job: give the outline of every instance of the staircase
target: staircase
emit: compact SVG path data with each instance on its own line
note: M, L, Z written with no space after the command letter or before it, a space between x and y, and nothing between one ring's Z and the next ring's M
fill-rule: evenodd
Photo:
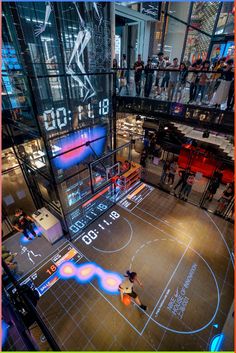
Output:
M200 131L193 128L189 126L173 122L174 123L171 123L177 130L180 133L185 137L191 139L192 139L209 144L210 144L214 147L218 148L220 153L226 158L231 160L234 161L234 146L230 141L228 137L222 136L215 133L210 133L210 135L207 139L202 137L204 131Z

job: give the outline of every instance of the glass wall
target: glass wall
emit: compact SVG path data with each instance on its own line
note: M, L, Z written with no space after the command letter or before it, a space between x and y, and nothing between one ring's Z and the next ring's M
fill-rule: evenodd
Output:
M211 38L206 35L205 35L200 32L189 27L188 30L186 45L185 53L184 54L184 58L186 61L190 61L190 64L194 62L198 59L206 60L210 43L211 42Z
M165 45L164 47L165 55L167 55L172 59L176 58L176 57L180 60L184 43L185 37L186 25L185 25L170 17L171 18L168 18L167 26L167 30L165 38Z
M92 194L89 170L89 164L109 151L112 147L112 113L113 75L110 71L111 59L110 3L84 3L66 2L62 3L24 2L12 3L3 6L5 20L4 38L5 38L3 70L10 71L10 79L4 81L4 92L6 96L6 109L10 110L10 131L15 142L17 155L23 166L24 173L31 188L35 190L35 194L45 203L52 206L63 214L68 213L83 202L85 198ZM14 103L12 96L14 92L17 100L23 101L22 96L28 94L30 108L34 109L28 113L35 118L35 130L27 122L27 117L22 115L21 110L16 119L14 109L20 107ZM14 64L19 66L14 68L9 60L9 50L14 50L21 54L22 65L27 71L27 78L22 74L22 81L18 71L14 81L14 75L21 65L14 59ZM10 87L10 83L14 83L14 90ZM22 38L21 42L16 38Z
M210 1L208 2L195 2L191 3L181 2L170 2L166 16L166 26L163 26L162 31L164 38L163 47L159 46L160 50L164 51L164 54L170 56L172 60L175 57L181 58L191 63L200 58L204 60L210 57L211 42L216 42L217 35L228 34L226 35L233 34L234 12L234 7L233 2L216 2ZM233 40L226 43L230 47L229 52L226 47L220 49L222 56L233 57L234 49ZM221 42L226 40L221 38ZM186 41L185 38L185 34L187 34Z
M224 2L222 6L221 12L219 18L216 29L215 33L216 35L225 34L233 34L234 32L234 3L232 2Z
M190 7L190 2L170 2L169 5L168 14L169 14L183 21L188 22L188 19Z
M195 2L193 5L190 24L197 29L198 29L210 35L212 34L215 22L217 12L220 5L220 2Z

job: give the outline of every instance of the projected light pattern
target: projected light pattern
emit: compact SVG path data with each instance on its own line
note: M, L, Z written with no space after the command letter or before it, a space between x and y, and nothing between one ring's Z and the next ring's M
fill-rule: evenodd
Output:
M116 273L108 272L106 272L104 271L103 275L100 277L99 284L102 290L109 294L112 292L114 294L119 294L119 290L118 289L119 285L122 281L122 279L120 275Z
M76 277L79 283L86 283L92 280L93 277L97 274L96 269L97 269L95 264L91 263L89 263L82 265L78 266L76 274Z
M122 277L117 273L111 272L104 270L96 264L91 262L79 265L76 265L69 261L65 262L59 268L59 275L61 279L65 279L74 278L81 284L89 283L91 281L97 276L99 286L102 290L108 294L114 295L119 293L118 289L119 285L122 281Z
M8 331L9 326L3 319L2 322L2 348L3 348L6 342Z
M54 166L58 169L67 169L73 166L86 160L89 156L94 155L93 150L99 158L101 156L104 150L106 139L106 128L101 126L86 128L71 134L70 135L59 140L56 144L60 149L60 153L65 153L53 159ZM86 142L96 140L96 139L100 139L91 143L91 148L88 146L83 146ZM71 151L69 150L74 149Z
M75 276L76 272L76 267L73 263L68 261L62 264L59 269L59 275L61 279L66 279L73 278Z
M29 244L34 238L35 240L35 238L31 232L29 231L27 231L27 233L30 239L26 238L23 233L20 238L20 244L23 245ZM40 227L34 226L34 228L33 228L37 236L41 236L42 233Z
M226 336L222 333L220 334L219 334L213 337L213 338L210 344L210 352L217 352L222 350L222 345L224 341L224 336Z

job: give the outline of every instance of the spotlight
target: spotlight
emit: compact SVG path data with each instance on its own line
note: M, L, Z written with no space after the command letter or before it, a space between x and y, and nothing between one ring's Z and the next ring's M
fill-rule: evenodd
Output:
M204 130L202 137L205 138L209 138L210 133L209 132L207 129L205 132Z
M165 125L164 130L168 130L168 126L166 126Z

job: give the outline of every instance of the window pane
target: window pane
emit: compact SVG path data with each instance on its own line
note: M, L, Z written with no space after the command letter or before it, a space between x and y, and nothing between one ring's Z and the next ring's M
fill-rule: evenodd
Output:
M182 50L184 42L186 26L178 21L168 17L167 30L165 40L164 51L165 55L167 55L172 59L176 57L179 59L181 58Z
M189 11L190 5L190 1L189 3L185 2L171 2L169 6L169 9L168 13L174 16L179 19L183 20L183 21L187 22L188 18Z
M223 4L217 27L215 34L223 34L221 33L228 34L233 34L234 32L234 14L232 13L233 11L234 5L233 1L232 3L225 2L227 3L223 3Z
M195 3L194 4L193 9L191 17L191 25L209 34L212 34L213 29L217 12L219 7L220 2L197 2Z
M206 59L208 50L210 43L211 38L197 31L190 28L189 29L187 39L186 47L184 56L184 60L187 61L194 62L195 60L200 58L204 60Z

